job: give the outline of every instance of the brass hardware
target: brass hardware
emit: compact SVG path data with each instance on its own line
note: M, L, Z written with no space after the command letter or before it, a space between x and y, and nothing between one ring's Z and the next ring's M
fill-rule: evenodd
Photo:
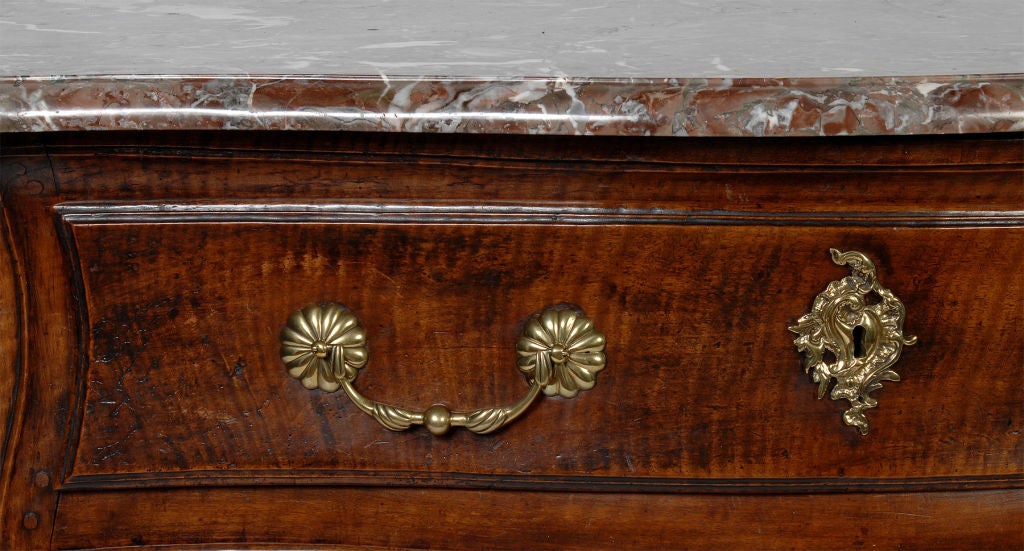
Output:
M354 380L358 369L367 363L367 353L365 345L365 333L359 324L356 316L343 306L336 304L310 305L292 314L280 335L282 357L292 377L299 379L307 389L319 388L327 392L333 392L340 388L343 381Z
M453 412L440 403L420 412L377 402L360 394L352 385L358 372L367 362L366 336L355 315L341 304L329 303L322 305L310 305L292 314L281 334L281 356L291 376L300 380L306 388L333 392L342 388L356 406L390 430L405 430L414 425L424 425L434 435L443 435L452 427L464 427L480 435L496 431L522 414L540 394L570 398L594 386L596 375L605 365L605 336L594 329L592 321L576 308L565 305L549 307L528 322L516 346L519 368L530 384L528 394L514 404L483 408L467 412Z
M829 283L826 289L815 298L811 312L803 316L789 330L800 336L793 341L799 351L805 353L804 366L818 385L818 398L822 399L832 380L837 381L830 394L832 400L847 399L852 406L842 414L844 422L859 429L861 434L868 434L868 423L864 411L877 406L877 401L868 394L882 387L882 381L900 381L899 375L890 368L899 358L903 346L916 344L917 336L903 336L905 307L893 294L878 283L874 264L863 254L855 251L843 252L830 248L833 263L849 266L852 275Z

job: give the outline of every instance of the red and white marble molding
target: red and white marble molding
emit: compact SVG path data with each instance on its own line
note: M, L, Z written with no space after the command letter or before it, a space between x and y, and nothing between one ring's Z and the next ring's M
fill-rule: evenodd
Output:
M141 129L233 129L592 135L710 136L808 136L942 134L1024 131L1024 74L1001 75L881 77L824 77L787 79L733 78L649 79L639 78L605 79L548 77L477 79L370 76L341 77L327 76L117 76L0 78L0 132Z

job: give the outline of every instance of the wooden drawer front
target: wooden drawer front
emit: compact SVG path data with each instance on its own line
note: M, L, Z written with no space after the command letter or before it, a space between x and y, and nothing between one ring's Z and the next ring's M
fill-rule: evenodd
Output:
M1011 478L1024 469L1020 405L1024 335L1024 232L1019 223L949 227L946 219L903 221L869 220L855 227L796 217L784 221L686 216L628 217L609 211L557 213L517 208L407 207L389 210L367 205L182 205L157 209L126 203L60 205L83 291L87 354L77 407L81 413L67 489L163 484L344 483L514 486L527 485L685 489L708 485L811 486L844 477L868 487L912 480ZM310 391L288 376L279 356L278 334L292 311L320 300L346 304L367 329L370 360L354 385L376 400L422 410L438 401L460 410L516 401L528 388L516 367L515 342L527 317L545 306L566 302L581 306L607 336L607 364L594 389L572 399L544 399L500 433L481 436L462 431L436 438L421 428L399 433L385 430L342 395ZM881 279L907 306L906 332L920 337L895 366L904 379L875 392L880 407L868 411L872 431L865 437L839 420L846 403L818 400L787 330L829 282L849 274L829 261L828 248L858 249L875 259ZM981 249L986 263L962 262Z

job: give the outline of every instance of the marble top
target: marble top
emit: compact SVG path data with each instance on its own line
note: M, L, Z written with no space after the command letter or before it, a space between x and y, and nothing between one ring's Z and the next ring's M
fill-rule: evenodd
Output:
M1024 131L1024 3L1017 0L919 0L912 2L822 0L611 0L587 3L566 1L406 0L355 2L340 0L218 0L211 2L136 0L3 0L0 4L0 132L99 129L284 129L706 136L925 134Z

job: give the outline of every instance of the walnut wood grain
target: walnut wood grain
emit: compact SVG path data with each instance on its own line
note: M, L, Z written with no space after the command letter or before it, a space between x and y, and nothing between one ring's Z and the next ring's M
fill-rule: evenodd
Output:
M589 541L559 521L557 531L530 548L692 541L696 547L823 547L831 529L842 546L998 548L1020 546L1022 451L1024 158L1019 135L817 140L687 140L291 133L113 133L2 136L4 231L21 293L20 354L8 335L0 343L0 358L21 357L20 372L0 378L10 422L0 481L3 549L228 542L312 543L308 520L353 504L369 503L359 525L332 524L317 537L322 544L445 546L477 520L488 544L527 533L526 518L595 519ZM340 397L308 392L286 375L276 356L276 333L292 310L315 300L344 301L361 316L370 333L371 363L355 384L376 398L412 406L443 399L458 407L502 402L523 392L511 349L525 316L553 302L576 302L609 334L609 361L594 390L574 400L551 400L497 435L388 433ZM858 249L872 256L884 281L908 306L907 332L921 337L896 366L904 379L879 391L867 438L840 423L838 402L816 400L787 329L826 283L845 274L828 260L828 247ZM371 214L356 221L337 213L306 224L285 205L313 208L384 206L410 211L476 205L491 208L458 221ZM518 208L598 213L591 221L522 216ZM140 213L140 205L180 205L185 217ZM444 514L438 531L430 514L450 503L452 512ZM280 528L278 516L297 519L303 528ZM512 214L494 224L480 218L504 211ZM519 518L503 528L489 518Z
M1 480L3 484L3 547L11 549L34 549L46 547L49 543L57 501L54 488L59 486L65 464L70 422L74 414L71 405L79 379L79 329L71 282L71 266L58 238L58 225L54 223L50 208L57 189L49 164L36 154L19 157L5 157L2 184L6 223L5 238L10 244L23 294L19 303L21 319L19 365L11 412L11 429L7 441Z
M1017 228L962 228L952 240L945 229L666 225L491 225L480 223L302 224L300 216L287 223L74 224L72 230L85 284L90 340L84 420L70 480L91 475L182 473L181 482L239 468L287 477L295 469L358 472L400 471L444 479L446 473L475 473L642 478L928 477L1010 475L1024 471L1024 448L1018 435L1021 367L1002 360L1022 355L1024 312L1016 308L978 308L1024 294L1024 230ZM371 359L356 385L378 399L422 410L439 399L460 410L515 401L527 388L515 366L514 345L526 317L548 304L570 303L582 306L607 336L608 367L591 393L536 408L495 437L458 434L438 440L421 431L395 434L384 430L341 396L308 391L283 373L276 336L292 311L321 300L349 305L366 326ZM817 400L786 329L826 283L846 275L830 262L822 243L871 252L881 260L887 285L900 290L909 312L908 332L923 335L920 348L906 351L900 367L905 381L884 386L878 409L868 412L877 430L864 439L838 421L841 404ZM985 265L963 264L980 246L988 252Z
M966 211L1020 211L1024 196L1020 183L1022 160L1018 135L819 140L815 139L724 139L698 140L484 136L428 136L332 133L98 133L49 135L48 157L60 179L62 200L134 199L139 200L222 199L244 197L317 200L359 199L440 202L459 200L482 202L507 201L526 204L762 212L819 212L828 213Z
M234 548L233 542L274 542L284 548L307 543L427 549L768 549L998 549L1020 547L1024 517L1024 490L972 492L889 494L838 494L801 496L667 495L470 491L462 490L281 488L269 492L257 490L71 493L63 499L53 544L56 549L112 545L151 545L210 541L225 542L224 547Z
M22 331L19 299L21 292L19 288L15 261L11 253L10 230L5 217L0 217L0 299L0 458L1 474L8 474L11 468L6 462L9 443L17 440L17 436L20 431L20 411L25 407L21 400L24 394L18 392L23 372L20 341ZM5 504L10 482L6 476L0 476L0 504ZM0 533L4 530L5 519L0 514Z

